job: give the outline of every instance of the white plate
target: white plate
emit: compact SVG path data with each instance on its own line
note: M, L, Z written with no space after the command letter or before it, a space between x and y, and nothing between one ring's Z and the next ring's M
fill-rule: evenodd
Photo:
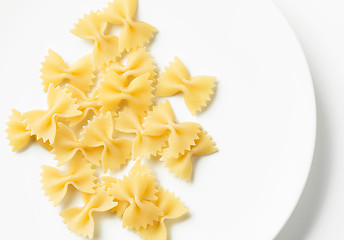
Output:
M171 101L179 121L193 120L199 122L213 137L220 149L218 153L197 160L192 183L186 183L175 178L160 164L152 166L162 186L176 192L190 209L190 216L182 221L176 222L169 228L171 239L209 239L262 240L273 239L289 217L297 202L307 178L312 159L315 136L315 104L311 79L303 53L292 31L272 2L268 0L188 0L163 1L159 0L140 0L139 18L157 27L159 32L151 47L151 52L160 68L167 65L174 56L179 56L188 67L192 75L205 74L218 76L218 87L215 99L208 109L197 117L191 117L180 97L173 97ZM5 126L11 107L23 111L46 107L45 95L40 84L39 73L40 63L50 47L58 52L69 62L91 51L90 45L70 34L69 29L83 13L105 6L106 0L96 1L87 0L33 1L13 0L0 2L0 27L2 34L0 41L0 68L2 76L1 100L2 104L0 137L2 157L2 172L0 176L2 195L0 202L2 218L6 220L6 228L2 230L2 236L9 239L79 239L66 228L58 214L61 208L54 208L40 189L40 164L54 164L53 156L35 145L20 153L11 153L4 132ZM98 239L139 239L134 233L122 229L119 219L108 216L100 219L96 230Z

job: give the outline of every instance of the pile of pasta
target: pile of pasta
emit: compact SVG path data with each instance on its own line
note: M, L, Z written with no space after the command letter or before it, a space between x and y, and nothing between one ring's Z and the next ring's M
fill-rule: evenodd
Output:
M168 100L159 101L158 97L167 97L179 93L183 95L187 107L193 115L201 111L211 99L215 86L215 78L210 76L190 76L185 66L177 56L162 73L158 74L152 58L145 48L156 31L154 27L146 23L134 19L138 0L114 0L101 10L85 15L76 23L71 31L76 36L94 42L93 52L68 65L59 54L50 49L41 68L44 90L47 94L48 109L44 110L35 110L23 113L13 109L7 128L8 138L15 152L22 149L33 139L55 155L58 167L62 166L68 170L63 171L56 167L42 166L41 180L45 193L56 207L67 196L69 184L83 195L84 206L64 209L60 214L71 231L84 237L94 238L94 220L92 216L94 212L106 212L114 213L123 220L123 227L137 232L143 239L154 240L163 240L167 238L164 220L178 218L189 212L182 201L167 190L159 187L153 174L141 161L148 159L158 159L173 173L181 179L189 181L192 174L192 156L202 156L218 151L214 143L200 124L192 122L176 122L172 108ZM120 169L131 160L136 162L128 174L122 179L97 174L96 168L100 167L105 174ZM121 31L118 36L106 33L110 25L122 25Z

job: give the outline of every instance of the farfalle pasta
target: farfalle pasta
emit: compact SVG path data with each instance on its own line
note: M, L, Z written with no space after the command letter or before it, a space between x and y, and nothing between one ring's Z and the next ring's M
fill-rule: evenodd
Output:
M119 41L117 36L109 35L104 33L107 27L107 22L98 16L99 12L95 12L91 11L91 13L87 15L86 14L76 23L71 31L73 34L81 38L94 41L93 55L93 59L96 66L101 67L110 63L110 61L115 61L117 57L121 55L119 48Z
M137 231L140 236L144 239L151 240L167 240L167 232L166 227L164 221L170 219L175 219L179 218L184 215L189 211L180 200L179 198L175 197L175 194L171 193L167 190L162 189L164 188L159 187L157 194L156 193L157 199L155 205L163 211L163 215L159 219L158 221L154 221L153 225L150 225L145 228L141 228Z
M106 8L101 11L100 15L103 19L112 24L119 25L123 26L119 36L119 46L120 52L123 52L124 50L129 51L138 47L142 47L146 43L148 43L150 38L153 37L154 32L157 32L156 28L144 22L134 20L133 18L136 12L137 6L137 0L115 0L117 1L110 2Z
M7 127L6 131L8 135L7 138L10 142L10 144L13 148L12 149L13 152L17 151L21 149L30 141L31 135L29 130L27 130L27 124L23 122L25 119L22 114L18 111L14 109L12 109L12 114L9 118L9 122L7 122L8 129Z
M171 192L159 186L154 174L143 162L151 159L158 160L176 176L188 182L192 174L192 160L197 156L203 156L217 151L215 144L197 122L176 122L172 107L168 100L160 101L157 97L166 97L182 92L187 107L193 115L206 106L214 91L216 77L204 76L191 77L183 63L177 58L157 77L156 67L153 59L145 46L157 30L149 24L134 19L137 8L137 0L113 0L105 8L85 14L74 26L71 31L74 35L94 42L92 51L69 65L54 50L49 50L41 69L44 90L47 94L48 110L36 110L23 113L13 109L6 129L13 151L21 150L33 137L44 148L54 154L55 165L60 168L44 165L41 174L42 189L53 205L62 208L60 213L69 230L85 238L93 238L95 225L94 212L107 212L110 216L121 218L123 227L133 231L146 240L167 240L167 226L164 222L169 219L178 219L189 211L182 201ZM70 185L83 197L84 206L67 208L61 202L70 195ZM130 160L135 161L129 173L121 179L112 176L113 171L119 172ZM112 25L121 25L119 36L110 34ZM102 176L100 169L109 176Z
M51 152L55 154L55 160L58 160L57 166L61 166L65 164L75 157L79 153L80 153L89 160L89 159L93 160L101 157L101 152L99 153L92 148L89 148L82 144L79 139L71 128L64 124L59 121L58 126L56 131L56 135L55 140L52 145L53 148Z
M165 72L162 73L158 81L155 94L162 97L166 96L170 96L180 92L183 93L185 103L191 113L194 115L204 107L205 107L210 100L213 94L213 90L215 86L215 82L216 78L209 76L200 76L190 77L190 76L185 66L177 56L174 61L175 62L171 62L169 66L165 68Z
M115 127L118 131L126 133L132 133L137 134L133 142L132 155L132 159L134 160L138 158L143 159L148 158L152 155L156 157L158 153L162 151L163 147L165 147L167 143L167 135L157 136L148 136L141 134L144 129L142 125L143 121L143 117L137 114L130 108L125 108L115 119Z
M76 98L76 104L80 106L79 107L78 110L81 111L81 114L77 116L68 118L69 123L72 127L78 124L85 119L90 112L91 112L95 115L99 114L101 106L100 107L99 101L98 99L90 98L80 90L72 85L68 84L65 87L68 93L71 93L72 98Z
M25 121L25 117L18 111L14 109L12 109L12 115L8 118L10 119L7 123L8 129L7 127L6 131L8 135L7 138L10 142L10 144L13 148L12 149L13 152L17 151L25 147L35 135L31 135L31 131L27 128L27 124ZM48 139L44 142L42 138L41 138L37 140L37 143L50 152L53 148Z
M122 179L117 179L113 177L103 177L104 184L109 192L119 204L111 210L116 211L118 216L122 218L124 228L128 227L131 229L136 231L143 239L154 240L167 240L167 233L164 221L168 219L176 219L186 214L188 210L180 200L172 193L158 186L154 179L155 179L150 170L138 160L132 168L127 176Z
M106 73L103 76L104 80L100 82L100 86L97 90L97 98L99 99L102 106L102 111L107 111L116 110L121 102L127 102L128 106L134 110L137 113L141 115L152 105L153 93L152 80L149 79L150 75L149 73L144 74L134 79L128 83L128 79L122 77L115 72L112 68L108 68Z
M183 154L176 157L172 157L169 153L163 155L161 160L165 162L165 166L169 168L169 170L182 179L189 181L192 173L192 163L191 158L194 156L200 156L207 155L213 153L217 151L217 149L214 142L212 141L210 136L206 134L206 133L203 129L198 135L199 139L195 140L195 145L191 147L191 149ZM166 149L163 151L167 151Z
M110 194L115 198L118 203L117 210L117 215L122 217L123 221L123 228L129 227L130 229L135 230L142 228L146 229L147 225L151 225L163 215L163 211L153 203L157 200L156 193L158 192L157 187L157 183L155 182L155 178L145 167L141 166L141 162L138 160L131 170L128 176L126 176L122 179L117 181L116 183L112 183L109 189Z
M77 99L73 99L70 94L63 90L59 87L54 88L53 84L50 84L48 89L47 98L48 106L48 110L36 110L24 113L23 116L27 125L27 129L29 129L32 135L36 135L38 139L43 139L44 143L48 140L51 144L54 142L56 131L57 118L65 118L65 119L77 116L81 114L81 112L77 110L79 106L75 103Z
M201 127L199 124L191 122L175 123L173 110L168 100L166 100L162 103L158 103L158 105L154 107L152 111L148 112L147 118L145 117L143 125L145 129L142 132L143 135L152 136L162 136L168 134L168 147L165 152L166 155L176 157L180 154L182 154L190 149L195 144L195 140L199 138L198 134L200 131Z
M72 231L81 236L86 238L93 238L94 232L94 225L93 212L104 212L108 211L116 206L118 202L114 202L108 191L106 191L104 186L97 186L94 194L84 194L83 197L84 203L85 203L83 207L76 207L70 208L63 210L60 214L63 218L64 221L71 230Z
M95 170L91 168L91 164L86 161L81 154L77 154L70 163L67 174L56 168L44 165L42 167L43 171L41 174L42 177L41 182L43 186L42 188L45 192L49 199L54 202L54 206L58 205L66 195L69 185L73 185L78 191L85 193L94 194L95 192L94 187L95 189L96 184L94 183L96 179L95 174Z
M41 79L43 79L42 86L43 84L45 93L51 83L55 87L59 86L63 80L67 80L72 85L78 88L85 93L90 90L91 87L95 78L94 71L95 71L92 60L91 55L87 55L79 59L75 62L69 66L65 62L62 57L52 50L50 48L48 56L45 57L45 61L42 63L41 74Z
M153 60L150 56L150 54L146 52L145 48L137 48L136 50L132 50L128 53L127 58L126 64L122 64L121 62L113 62L107 67L110 68L112 72L113 71L119 75L124 79L131 77L136 78L146 73L150 74L149 78L153 80L154 79L156 75L155 71L156 67L154 64Z
M99 166L101 162L104 173L108 170L118 169L129 160L131 153L132 145L132 141L125 139L114 139L113 136L114 127L113 120L111 113L107 111L107 115L101 114L88 123L81 135L82 137L80 143L86 146L94 149L90 155L86 153L86 157L94 164ZM98 158L94 158L95 155Z

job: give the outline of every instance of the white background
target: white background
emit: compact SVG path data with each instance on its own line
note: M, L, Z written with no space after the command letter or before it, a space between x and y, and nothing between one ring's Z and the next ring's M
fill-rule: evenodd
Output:
M313 164L307 184L301 199L289 221L276 239L277 240L331 240L344 239L344 105L344 5L344 1L340 0L274 0L284 14L297 35L306 55L312 75L315 89L317 105L317 138L315 154Z

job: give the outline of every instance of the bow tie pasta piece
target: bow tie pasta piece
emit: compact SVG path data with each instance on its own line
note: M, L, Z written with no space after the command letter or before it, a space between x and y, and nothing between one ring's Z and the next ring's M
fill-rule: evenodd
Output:
M7 138L10 142L10 144L13 148L12 149L13 152L17 151L23 148L30 140L31 136L30 131L26 129L27 125L24 121L25 119L22 114L18 111L14 109L12 109L12 114L9 118L9 122L7 122L8 129L7 127L6 131L8 135Z
M138 47L142 47L146 43L148 43L150 39L157 30L156 28L144 22L133 20L135 14L137 9L137 0L114 0L113 2L109 3L107 7L103 9L100 15L103 19L112 24L124 26L119 35L119 46L120 52L123 52L124 50L129 51Z
M96 180L95 174L95 170L92 169L90 164L86 161L80 153L70 162L68 173L62 173L59 169L52 167L44 165L42 167L43 171L41 174L42 177L41 182L43 184L42 188L45 192L45 196L49 196L50 201L54 201L54 206L58 205L66 195L69 185L73 185L75 188L81 192L91 194L95 193L94 187L97 185L93 182Z
M48 110L36 110L25 113L23 115L27 124L27 129L31 130L31 135L36 135L37 139L41 139L42 138L45 143L48 139L51 144L54 142L56 131L56 122L58 117L64 118L68 118L77 116L81 114L81 112L77 110L79 106L75 102L77 100L72 98L70 93L68 93L64 90L59 87L54 88L52 83L51 85L50 83L47 95L48 106Z
M198 139L198 134L201 130L201 126L197 123L189 122L175 123L173 110L168 100L165 100L165 102L161 103L154 107L152 111L148 112L148 116L144 118L144 124L143 122L144 129L142 132L143 135L154 136L160 136L168 134L168 142L169 146L166 150L166 154L176 157L180 154L182 154L186 151L189 151L191 147L195 145L195 140Z
M63 218L69 229L73 232L85 238L93 238L94 232L94 225L93 212L105 212L110 210L116 206L117 204L106 190L104 186L98 186L96 189L94 194L89 194L84 197L84 202L86 204L82 207L78 207L70 208L63 210L60 214Z
M152 105L152 100L154 96L152 93L153 89L152 84L152 80L149 79L150 74L147 73L138 77L134 79L128 84L127 81L129 79L124 79L115 72L109 67L108 70L103 76L104 80L100 82L100 86L97 90L98 93L97 98L99 98L102 106L102 111L108 111L115 110L122 101L126 101L130 107L138 114L143 115L145 111L147 111L150 105Z
M175 219L180 217L186 214L189 210L185 207L184 203L181 202L179 197L177 198L174 193L170 193L169 191L159 187L159 190L157 194L157 199L156 204L159 208L163 210L164 214L161 218L162 219Z
M83 18L79 19L77 24L74 25L74 29L71 30L71 33L81 38L94 41L93 56L93 60L95 65L102 68L104 65L108 65L112 61L116 61L116 57L119 57L121 54L119 48L118 37L112 35L108 35L104 34L107 27L107 22L103 21L98 15L99 14L92 11L89 15L84 14Z
M213 94L213 90L215 86L215 82L216 78L209 76L202 76L190 77L190 76L185 66L177 56L174 61L170 63L170 64L161 75L156 86L156 90L155 94L160 97L169 96L182 92L184 96L184 100L186 105L190 112L194 115L204 107L205 107L210 100Z
M10 145L13 146L12 151L14 152L19 150L26 146L27 144L31 139L31 135L30 130L27 129L27 124L25 123L25 119L20 112L14 109L12 109L12 115L8 118L11 119L7 123L8 129L7 127L6 131L8 135L7 138L10 142ZM44 140L40 139L36 141L44 148L48 151L50 152L52 150L52 146L51 146L49 141L44 142L42 141Z
M156 156L158 152L160 152L166 146L167 140L168 135L156 136L147 136L142 134L143 128L142 123L144 119L129 108L125 108L122 112L121 111L116 119L115 117L115 126L118 131L126 133L132 133L137 134L133 142L132 155L132 159L135 160L138 158L142 159L145 158L149 158L151 155Z
M71 127L72 127L78 124L85 119L89 112L93 112L94 115L98 115L100 112L100 107L99 100L95 99L88 98L82 91L72 85L68 84L67 83L66 88L67 92L72 94L71 96L76 99L76 104L80 105L79 106L78 110L82 112L82 114L74 117L68 118Z
M165 224L163 220L170 219L176 219L186 214L188 210L180 200L179 198L175 197L175 195L164 189L160 187L158 193L156 194L158 199L155 204L162 210L164 214L160 217L159 221L154 221L154 225L149 225L146 229L142 228L137 231L138 235L140 235L143 239L152 240L167 240L167 233Z
M83 154L86 159L95 165L99 165L98 161L100 160L102 154L103 148L101 147L95 148L91 148L81 144L79 140L76 136L71 128L62 123L58 123L58 127L56 131L55 141L52 145L53 149L52 151L55 155L55 160L59 160L57 166L62 166L73 158L79 152ZM95 158L98 162L93 162Z
M184 154L177 157L172 157L167 154L163 153L162 159L161 160L165 162L165 166L172 172L177 176L189 182L192 172L192 163L191 158L194 156L201 156L210 154L215 152L218 150L215 146L215 143L212 141L210 136L206 134L206 133L203 129L198 135L199 139L195 140L195 145L191 147L191 149ZM163 151L166 152L166 150Z
M157 199L156 195L157 191L157 183L155 182L155 178L144 166L140 166L142 161L138 160L129 174L122 179L111 185L112 187L108 189L110 193L121 205L121 214L117 214L123 218L123 228L128 227L133 230L137 230L141 228L147 228L148 225L152 225L154 221L156 221L163 215L163 211L154 204Z
M153 60L150 56L150 54L145 51L145 48L139 48L135 50L131 50L128 54L127 59L127 63L124 65L119 62L114 62L108 67L110 68L124 79L131 77L135 78L140 76L146 73L150 74L149 78L154 80L156 75L155 71L156 67Z
M91 55L87 55L81 58L69 66L65 63L61 56L52 50L49 50L49 55L45 57L45 61L42 63L41 74L42 72L41 78L43 79L44 91L46 92L51 82L56 88L63 80L67 79L70 84L78 88L85 93L90 90L90 87L94 84L93 81L95 79L93 63L91 57Z
M125 139L114 139L113 136L114 127L113 120L111 113L107 111L107 115L101 114L95 117L85 128L84 126L84 131L81 135L82 137L80 143L88 147L93 148L97 148L102 147L101 158L102 167L105 174L109 169L113 171L114 167L118 169L130 159L132 148L132 141ZM90 159L91 162L95 162L99 161L99 159ZM88 156L88 158L92 158L92 156Z

